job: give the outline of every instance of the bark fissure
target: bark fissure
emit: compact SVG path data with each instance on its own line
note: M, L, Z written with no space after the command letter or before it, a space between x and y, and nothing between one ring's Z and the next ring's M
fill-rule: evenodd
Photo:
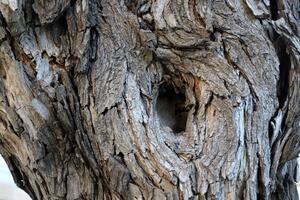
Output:
M276 0L270 0L270 8L271 16L272 20L277 20L278 18L278 1Z
M278 40L279 45L278 50L279 64L279 77L278 90L278 94L279 108L282 108L284 105L286 101L287 97L289 93L289 75L291 68L291 64L290 57L287 52L287 46L283 43L285 43L284 39L283 41Z

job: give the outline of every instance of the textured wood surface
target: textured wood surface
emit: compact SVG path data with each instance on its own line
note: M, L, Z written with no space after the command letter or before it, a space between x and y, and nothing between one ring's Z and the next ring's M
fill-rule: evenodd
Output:
M300 114L300 4L298 0L213 0L51 0L1 0L0 8L0 152L7 162L17 184L28 192L33 199L65 199L69 200L82 199L139 199L169 200L184 199L298 199L295 182L299 178L296 158L300 151L299 134Z

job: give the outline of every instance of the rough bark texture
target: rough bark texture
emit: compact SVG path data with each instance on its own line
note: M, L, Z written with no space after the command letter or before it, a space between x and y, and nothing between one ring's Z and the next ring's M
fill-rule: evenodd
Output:
M298 199L295 182L297 178L297 164L295 159L300 151L300 60L300 4L297 0L73 0L2 0L0 4L0 152L7 162L17 184L31 195L32 199L88 199L148 199L160 200L167 199Z

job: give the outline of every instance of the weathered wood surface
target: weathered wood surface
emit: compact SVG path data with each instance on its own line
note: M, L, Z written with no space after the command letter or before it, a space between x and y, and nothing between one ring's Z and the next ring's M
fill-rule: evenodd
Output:
M196 0L92 0L1 0L0 7L0 151L8 164L18 185L29 193L33 199L159 199L298 199L295 182L298 178L296 158L300 150L299 138L300 110L300 4L298 0L228 0L224 1Z

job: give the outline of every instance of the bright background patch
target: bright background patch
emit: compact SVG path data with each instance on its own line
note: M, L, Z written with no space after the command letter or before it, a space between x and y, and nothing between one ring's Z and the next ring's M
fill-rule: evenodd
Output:
M1 156L0 157L0 200L30 200L31 198L22 190L18 188L15 184L8 168L5 162Z

